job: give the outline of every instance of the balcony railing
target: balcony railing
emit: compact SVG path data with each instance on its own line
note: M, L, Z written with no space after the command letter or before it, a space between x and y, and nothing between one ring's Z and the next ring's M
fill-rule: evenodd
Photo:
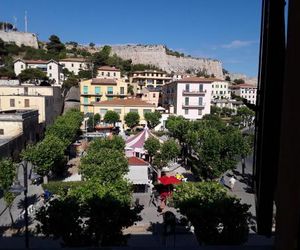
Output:
M115 92L116 93L111 92L107 92L106 95L107 96L125 96L129 95L125 93L121 93Z
M198 91L191 91L183 90L183 95L205 95L206 94L206 90Z
M186 104L188 105L184 104L183 103L182 108L187 109L204 109L205 105L205 103L200 103L202 104Z
M100 93L81 93L82 96L101 96L104 94Z

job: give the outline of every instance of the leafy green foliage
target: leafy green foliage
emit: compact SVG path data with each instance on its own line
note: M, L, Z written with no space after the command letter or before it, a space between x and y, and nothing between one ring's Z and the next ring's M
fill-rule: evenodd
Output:
M0 70L0 78L3 77L11 78L15 78L16 76L13 70L14 69L12 69L8 67L1 67Z
M118 113L114 111L110 110L109 110L105 113L104 120L107 123L114 124L115 127L115 123L119 121L120 119L120 117Z
M68 89L70 89L72 87L78 87L79 85L79 81L78 77L74 76L76 75L71 75L65 80L64 80L63 84L63 88Z
M39 69L35 68L29 68L24 70L18 75L18 76L21 82L29 81L31 80L35 81L48 79L46 73Z
M153 70L161 71L163 70L159 68L154 65L148 64L135 64L131 65L131 71L138 71Z
M213 182L200 182L196 183L188 182L177 186L173 196L175 207L179 208L180 212L187 217L194 227L196 236L199 242L208 245L235 245L244 243L247 239L249 231L248 224L250 220L250 214L248 210L251 205L241 204L237 198L229 196L224 188L220 186L220 184Z
M58 36L54 35L51 35L49 38L49 42L48 42L46 47L49 52L53 54L58 54L64 51L62 50L65 50L65 45L62 43L61 42Z
M237 116L240 116L244 124L248 126L252 125L254 116L255 116L255 112L247 107L245 106L241 107L240 106L237 110Z
M147 122L149 127L152 128L156 127L160 122L161 114L159 112L155 111L156 112L148 112L144 114L145 119Z
M136 112L130 112L126 114L124 118L125 122L128 127L132 128L137 125L139 124L140 118L139 114Z
M130 207L131 196L130 191L131 188L126 181L119 180L116 182L102 185L98 182L87 182L77 188L73 188L69 191L67 196L60 197L51 201L38 212L36 217L39 223L37 230L47 236L53 235L56 238L62 238L65 246L71 247L88 246L97 247L101 246L122 245L126 244L126 236L123 236L122 231L123 228L133 225L134 222L140 220L139 214L141 210L140 206L133 208Z
M161 149L161 154L162 158L168 161L175 159L179 155L180 151L180 147L177 142L173 139L169 139L162 144Z
M84 183L84 181L73 181L69 182L55 181L51 181L47 183L43 183L42 186L44 190L47 190L52 193L58 195L62 196L66 196L67 195L69 190L83 185Z
M152 160L152 157L159 151L161 146L160 147L160 143L159 140L152 136L153 137L149 137L146 141L145 140L144 147L147 151L149 156L150 156L150 160Z
M242 79L235 79L232 81L236 84L243 84L246 82Z
M181 53L177 51L174 51L170 49L165 46L165 51L167 55L170 55L178 57L184 57L185 56L184 53Z
M184 117L180 116L170 116L167 121L166 123L166 127L168 130L171 136L178 140L180 143L184 143L185 141L185 135L186 133L189 129L190 124L189 121L184 119Z
M89 147L88 152L90 152L92 151L96 152L104 148L109 149L117 150L121 152L124 152L125 145L125 141L119 136L114 136L110 139L111 138L97 138L92 141Z
M134 90L133 85L128 84L127 93L133 96L134 94Z
M1 159L0 162L0 188L5 191L9 189L13 183L14 179L16 175L16 167L12 161L13 160L7 159Z
M227 75L225 78L225 81L227 81L231 82L231 80L230 76Z
M78 78L83 79L91 79L92 77L92 71L90 70L80 70L78 73Z
M106 65L106 63L109 58L111 51L111 47L106 45L101 49L102 50L93 54L93 58L92 59L94 64L94 68L97 69L98 67Z

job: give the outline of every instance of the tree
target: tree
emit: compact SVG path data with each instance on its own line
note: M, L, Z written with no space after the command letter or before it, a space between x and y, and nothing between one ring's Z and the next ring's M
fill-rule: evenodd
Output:
M55 239L62 238L65 247L94 247L118 245L126 245L126 237L122 232L123 229L132 225L136 221L142 218L138 215L141 211L141 206L131 207L131 188L129 184L121 179L115 182L103 185L98 182L86 182L79 187L71 188L66 196L60 196L56 199L52 200L37 213L36 219L40 222L37 227L38 232L42 233L47 236L54 236Z
M101 115L98 113L97 112L94 116L94 120L95 124L98 124L99 123L101 119Z
M90 42L89 45L92 49L93 48L95 47L95 44L92 42Z
M29 68L24 70L18 75L18 76L21 82L32 81L38 82L40 80L47 80L48 78L46 74L46 73L39 69L35 68Z
M139 124L140 118L139 114L136 112L130 112L126 114L124 119L127 126L131 128L131 129L135 126Z
M92 71L90 70L79 70L78 75L79 78L82 79L91 79L92 77Z
M59 172L57 168L60 164L64 157L65 144L61 139L53 135L47 135L44 140L40 142L33 146L29 146L26 150L22 152L22 159L32 162L38 174L45 176L47 176L50 171Z
M195 228L195 234L200 244L203 243L206 245L236 245L244 243L248 237L249 229L248 225L250 221L250 213L248 212L250 205L245 204L241 204L239 199L229 196L224 188L215 182L200 182L196 183L188 182L177 186L173 196L175 207L179 208L181 214L185 215Z
M102 50L93 54L93 59L91 60L95 63L94 64L96 70L98 66L99 67L108 64L106 63L110 55L111 51L111 47L106 45L101 49Z
M64 80L63 84L63 88L68 89L70 89L72 87L77 87L79 86L79 82L78 78L74 75L70 75L66 80Z
M256 113L252 110L245 106L241 107L240 106L237 110L237 116L240 116L241 117L243 122L245 126L250 126L252 125L255 114Z
M229 81L230 83L231 79L230 76L227 75L225 78L225 81Z
M161 152L162 158L168 161L175 159L180 153L180 147L177 142L173 139L169 139L162 144L161 148Z
M49 53L58 54L62 52L64 49L65 51L65 45L62 43L61 42L58 36L54 35L52 35L49 37L49 41L46 46L46 47Z
M13 70L13 69L6 67L1 67L0 70L0 78L2 77L6 77L10 79L13 78L17 77L16 76Z
M161 114L159 112L155 111L156 112L148 112L144 114L145 119L147 122L149 127L152 128L156 127L160 122Z
M159 140L152 136L153 137L150 137L146 140L144 144L144 148L146 149L148 154L150 158L150 162L152 162L152 159L154 155L158 152L160 148L160 144Z
M211 110L210 114L219 116L220 117L222 109L216 106L211 106Z
M125 158L124 153L114 149L106 148L100 148L98 151L94 150L89 150L87 155L81 159L80 171L86 180L94 179L99 181L102 183L108 183L113 182L121 178L129 171L127 159Z
M0 162L0 187L2 190L7 191L11 186L12 185L16 175L16 167L10 159L1 159Z
M124 152L125 146L125 142L122 137L118 136L114 136L111 138L97 138L92 141L89 147L88 152L94 151L95 152L96 152L104 148L105 149L110 149L117 150L121 152Z
M128 84L127 93L133 96L134 94L133 85Z
M242 79L235 79L232 81L236 84L243 84L246 82Z
M107 123L114 124L114 128L115 127L115 123L119 121L120 119L120 117L118 113L114 111L110 110L109 110L105 113L104 120Z

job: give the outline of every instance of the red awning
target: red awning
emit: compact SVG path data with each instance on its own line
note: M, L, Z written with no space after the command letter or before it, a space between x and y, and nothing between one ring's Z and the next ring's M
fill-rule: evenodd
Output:
M179 180L174 176L164 176L157 179L164 185L178 184L182 182Z

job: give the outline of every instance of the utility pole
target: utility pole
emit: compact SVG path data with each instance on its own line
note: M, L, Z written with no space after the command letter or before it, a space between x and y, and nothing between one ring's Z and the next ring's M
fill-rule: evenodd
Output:
M27 24L28 26L27 21L27 11L25 11L25 19L24 17L25 25L25 32L27 32Z

